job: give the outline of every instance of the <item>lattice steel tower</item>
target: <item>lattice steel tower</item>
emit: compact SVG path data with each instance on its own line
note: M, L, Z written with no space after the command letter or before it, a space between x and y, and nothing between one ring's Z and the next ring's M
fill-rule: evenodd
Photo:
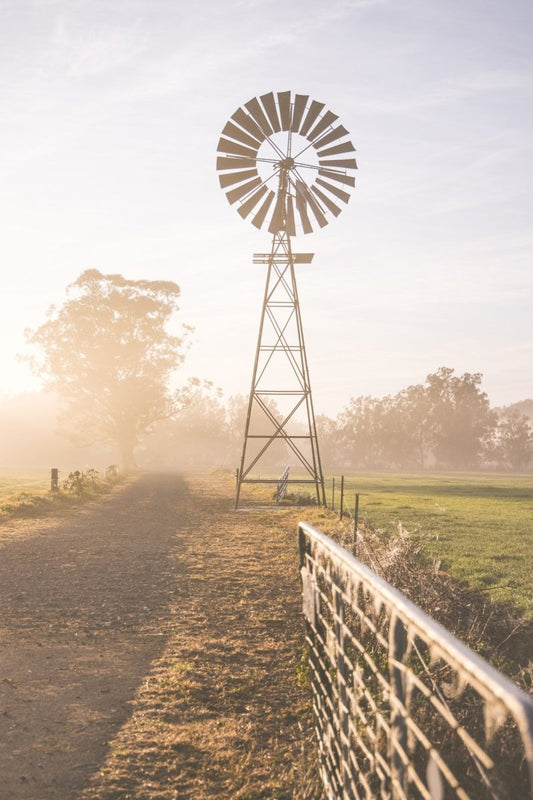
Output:
M218 144L217 166L220 183L230 203L239 203L237 210L243 218L251 217L251 223L259 229L266 225L272 235L271 252L254 254L254 262L268 266L245 428L241 461L237 479L236 508L239 502L242 483L277 483L253 472L259 469L267 453L282 443L303 468L304 477L290 478L288 482L314 484L318 504L325 504L325 493L294 265L311 262L313 253L293 253L291 240L299 233L310 234L314 226L325 227L328 213L337 216L349 198L348 189L356 184L351 172L357 168L353 146L344 127L336 124L338 117L307 96L284 91L251 99L235 112L225 126ZM298 421L303 412L304 421Z

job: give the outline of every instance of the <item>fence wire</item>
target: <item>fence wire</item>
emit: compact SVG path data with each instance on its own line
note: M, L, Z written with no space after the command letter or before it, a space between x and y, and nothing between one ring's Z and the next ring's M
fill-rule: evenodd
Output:
M450 800L525 800L533 798L533 700L372 571L327 536L304 522L299 527L301 571L314 711L322 779L328 800Z

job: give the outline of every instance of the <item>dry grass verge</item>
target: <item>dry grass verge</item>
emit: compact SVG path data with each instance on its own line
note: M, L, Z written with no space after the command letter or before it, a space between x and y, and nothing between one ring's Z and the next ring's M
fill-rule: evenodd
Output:
M481 655L528 693L533 692L533 620L522 615L510 605L493 601L488 594L455 580L424 554L422 544L414 539L400 524L396 535L391 537L367 524L359 527L357 557L396 588L473 650ZM341 523L330 518L322 528L351 552L353 543L353 531L349 522Z

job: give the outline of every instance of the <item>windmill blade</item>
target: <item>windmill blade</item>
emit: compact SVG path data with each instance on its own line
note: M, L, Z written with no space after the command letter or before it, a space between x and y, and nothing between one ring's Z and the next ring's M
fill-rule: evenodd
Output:
M278 133L281 129L281 126L277 112L273 91L260 97L262 103L273 131Z
M261 180L258 176L252 180L234 189L227 192L226 195L231 205L238 200L244 197L252 190L257 187L261 185Z
M256 167L256 159L250 159L242 157L240 158L233 158L221 156L217 157L216 166L217 170L221 171L226 170L231 170Z
M351 186L355 186L355 180L353 177L349 176L339 173L330 171L323 169L319 169L319 175L326 178Z
M317 177L316 183L326 189L332 194L342 200L346 203L350 200L350 194L342 190L334 185L330 184L322 179Z
M276 202L273 213L268 230L271 233L277 233L284 229L284 197L283 193L279 193Z
M296 191L296 207L300 216L302 227L304 234L312 233L313 229L310 222L307 211L307 195L305 191L306 188L302 181L297 180L295 185Z
M297 194L296 203L297 209L300 216L302 227L304 234L308 234L314 232L310 222L305 204L299 204Z
M282 131L289 131L291 126L291 91L286 91L277 93L279 107L281 122Z
M257 155L257 150L254 150L222 137L218 142L217 151L235 155L239 155L255 159Z
M313 141L323 132L329 127L338 119L338 115L336 115L329 111L327 111L322 118L313 129L306 137L309 141Z
M342 209L338 206L324 193L314 185L311 186L311 190L321 201L331 213L333 213L336 218L340 214Z
M294 103L292 119L291 130L293 132L299 132L299 128L306 106L309 97L307 96L296 94Z
M311 105L308 111L304 121L299 132L302 136L306 135L312 124L313 124L324 107L324 104L316 101L312 101Z
M254 138L233 123L232 122L228 122L221 132L226 136L236 140L242 144L247 145L256 150L259 148L259 142Z
M257 213L252 220L252 224L257 228L260 229L263 224L269 209L275 196L275 192L270 191Z
M357 169L357 164L355 159L339 159L330 161L326 160L319 160L319 165L326 167L336 167L346 169Z
M247 200L243 202L237 210L243 219L248 215L257 204L262 197L266 194L267 190L266 186L263 185L252 194Z
M250 170L246 170L230 173L226 173L219 176L219 181L222 188L229 186L236 183L241 183L246 180L249 180L259 175L258 174L256 169L252 169Z
M328 222L322 210L312 194L306 185L306 192L307 202L318 222L321 228L326 226Z
M257 98L253 98L245 104L245 106L258 125L265 137L271 135L273 131L261 107Z
M287 194L286 201L287 199L286 216L286 225L285 229L288 236L296 236L293 198L291 194Z
M322 157L330 155L338 155L346 153L355 152L355 149L350 140L325 150L318 149L321 147L321 141L319 141L316 146L318 156Z
M349 134L349 132L343 125L339 125L330 132L323 137L318 140L314 142L314 146L317 150Z
M263 142L265 138L265 134L257 124L254 119L250 116L240 107L231 117L235 122L243 128L253 137L257 140L259 144Z

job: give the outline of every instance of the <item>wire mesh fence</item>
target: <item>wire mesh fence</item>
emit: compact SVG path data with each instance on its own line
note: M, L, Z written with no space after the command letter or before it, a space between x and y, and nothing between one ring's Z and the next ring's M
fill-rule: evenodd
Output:
M322 779L328 800L419 800L449 800L493 800L533 798L533 700L363 564L321 532L302 522L299 529L301 571L314 711Z

